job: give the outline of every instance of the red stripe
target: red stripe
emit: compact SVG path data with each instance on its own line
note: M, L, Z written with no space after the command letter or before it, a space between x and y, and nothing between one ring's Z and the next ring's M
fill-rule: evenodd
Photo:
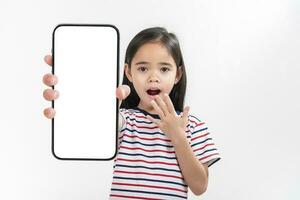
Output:
M153 188L166 189L175 191L179 191L185 193L187 192L187 190L183 190L175 188L168 187L158 186L146 185L140 184L136 184L120 183L114 182L111 184L116 185L120 185L131 186L144 187Z
M124 146L120 146L120 150L122 148L132 150L141 150L147 152L163 152L172 154L176 152L175 151L171 151L159 150L149 150L141 148L135 147L137 148L128 147Z
M191 139L191 141L195 140L199 138L207 136L209 133L208 131L208 133L201 135Z
M153 198L139 197L132 196L118 195L111 194L110 196L113 197L120 197L132 199L136 199L147 200L160 200L162 199Z
M198 148L192 151L194 151L195 152L199 150L201 150L207 147L207 146L211 146L215 144L213 143L209 143L211 144L207 144L202 147Z
M134 135L123 134L123 136L126 136L132 138L138 138L142 140L159 140L169 142L170 142L172 141L168 139L156 138L147 138L141 137Z
M168 175L155 173L139 172L131 172L127 171L115 170L114 172L129 174L143 174L148 175L159 176L168 177L180 179L182 180L183 178L178 176Z
M197 123L196 121L190 120L191 122L195 123L195 124L194 128L198 126L200 126L206 123L204 122Z
M157 126L151 127L143 126L139 126L135 124L131 124L128 122L125 123L131 126L134 126L138 128L151 129L155 129L160 127Z
M215 153L210 155L209 155L199 159L199 160L203 160L209 157L216 155L220 154L219 153Z
M128 159L118 158L117 160L125 161L132 162L142 162L152 164L163 164L167 165L178 166L177 164L171 163L162 162L154 161L150 162L152 161L138 160L132 160Z

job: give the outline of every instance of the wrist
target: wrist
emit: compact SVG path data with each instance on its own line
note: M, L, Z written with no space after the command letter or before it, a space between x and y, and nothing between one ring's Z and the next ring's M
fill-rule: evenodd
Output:
M181 142L185 142L187 141L185 133L185 131L181 130L177 130L179 131L174 132L173 137L172 136L171 141L174 147L179 145L183 143Z

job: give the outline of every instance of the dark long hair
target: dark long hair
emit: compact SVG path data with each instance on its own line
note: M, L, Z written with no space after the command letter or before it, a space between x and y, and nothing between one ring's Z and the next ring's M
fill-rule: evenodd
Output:
M181 65L182 71L182 75L179 81L173 87L169 95L172 102L174 106L175 110L182 112L183 110L186 87L187 78L186 77L186 72L184 63L178 40L175 34L168 32L165 28L161 27L154 27L143 30L136 35L130 42L127 48L125 58L125 64L126 62L131 70L131 63L134 56L140 47L145 44L151 42L159 42L164 45L173 58L176 64L177 70ZM120 108L124 108L128 109L137 107L139 103L140 99L136 92L132 83L128 79L126 75L124 69L123 80L122 84L126 84L130 87L131 91L130 95L122 101Z

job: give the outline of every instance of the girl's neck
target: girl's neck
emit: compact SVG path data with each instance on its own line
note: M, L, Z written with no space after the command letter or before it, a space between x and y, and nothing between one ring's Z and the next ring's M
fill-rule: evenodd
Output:
M158 115L157 111L151 106L144 106L143 104L139 103L138 107L137 105L138 108L147 112L154 115Z

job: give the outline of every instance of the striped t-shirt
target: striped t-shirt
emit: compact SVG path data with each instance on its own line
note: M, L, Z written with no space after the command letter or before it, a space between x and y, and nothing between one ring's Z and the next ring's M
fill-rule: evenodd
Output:
M172 143L158 127L157 125L146 118L146 114L158 119L158 115L151 114L146 111L139 108L131 109L120 108L120 114L125 122L119 133L119 143L118 152L114 164L113 180L111 188L110 199L147 199L151 200L162 199L187 199L187 185L180 170L179 166ZM205 123L192 115L188 115L188 125L186 129L186 136L196 156L201 163L206 163L210 166L221 158L208 130Z

